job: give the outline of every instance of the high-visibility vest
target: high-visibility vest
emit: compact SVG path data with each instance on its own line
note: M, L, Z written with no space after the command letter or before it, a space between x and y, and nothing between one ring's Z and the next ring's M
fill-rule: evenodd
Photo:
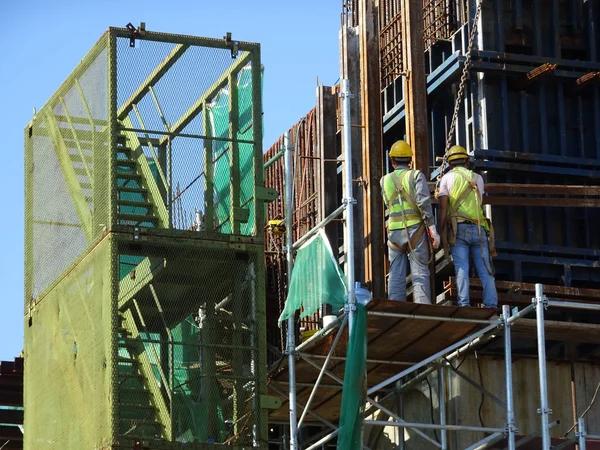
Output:
M398 169L393 172L384 176L381 183L385 202L388 207L389 212L389 216L387 224L388 230L404 229L422 222L422 218L415 200L415 195L414 182L419 174L419 170L403 169ZM399 191L398 186L402 186L402 195ZM412 177L413 182L409 183Z
M452 171L454 174L454 180L452 189L449 195L449 216L456 219L457 221L464 220L483 226L485 230L489 232L489 223L483 212L481 194L477 186L477 175L473 172L464 167L455 167Z

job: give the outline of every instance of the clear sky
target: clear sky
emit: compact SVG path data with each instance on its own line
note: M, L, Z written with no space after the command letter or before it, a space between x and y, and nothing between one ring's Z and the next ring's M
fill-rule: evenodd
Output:
M23 130L32 117L34 107L39 110L109 26L123 27L130 22L136 26L145 21L147 30L221 38L229 31L234 39L261 43L264 71L263 101L265 134L263 148L268 149L278 136L288 129L315 105L315 90L317 76L321 84L333 85L339 78L339 56L338 33L340 25L341 0L230 0L226 1L204 0L97 0L44 0L0 0L0 87L0 129L3 135L1 189L4 194L0 224L2 255L0 259L0 360L9 360L19 355L23 347L24 183L23 173L24 159Z

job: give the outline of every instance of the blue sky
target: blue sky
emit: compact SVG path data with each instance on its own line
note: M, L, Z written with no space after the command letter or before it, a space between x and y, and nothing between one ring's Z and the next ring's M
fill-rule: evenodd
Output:
M10 360L21 352L23 345L23 189L23 130L32 117L33 108L40 108L109 26L123 27L130 22L136 26L145 21L147 30L221 38L229 31L234 39L261 43L263 64L265 68L263 101L265 134L263 145L266 150L284 132L315 105L315 90L317 76L321 84L333 85L339 78L339 54L338 35L342 0L272 0L230 1L196 0L185 1L165 0L52 1L31 0L24 2L5 0L0 3L0 44L3 52L0 61L0 84L2 91L0 114L2 135L3 173L0 180L4 201L0 223L0 232L3 254L0 260L0 281L2 288L0 300L0 360Z

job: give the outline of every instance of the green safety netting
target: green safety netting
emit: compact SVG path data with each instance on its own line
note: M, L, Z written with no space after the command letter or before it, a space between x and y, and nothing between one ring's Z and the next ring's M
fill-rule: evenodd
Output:
M221 225L221 233L233 233L229 217L230 213L231 195L230 187L232 182L229 154L232 144L228 141L230 130L230 97L229 86L222 89L209 106L211 135L225 140L215 141L213 148L214 170L214 201L217 224ZM250 64L241 69L237 77L238 125L238 131L234 139L247 142L238 142L237 146L240 172L240 197L239 201L241 210L248 210L248 219L240 227L241 234L248 235L254 233L254 202L253 195L254 189L253 154L254 148L252 143L253 137L252 110L253 101L252 88L252 69Z
M313 314L324 304L330 304L335 312L344 306L346 295L346 279L335 259L330 245L323 229L301 246L297 253L292 272L291 280L284 309L279 319L279 323L293 316L296 311L302 309L300 319Z
M366 379L365 375L367 350L366 327L367 317L365 305L357 303L356 312L349 339L346 360L339 425L338 443L337 448L341 450L360 450L362 446L362 431L363 409L366 398Z

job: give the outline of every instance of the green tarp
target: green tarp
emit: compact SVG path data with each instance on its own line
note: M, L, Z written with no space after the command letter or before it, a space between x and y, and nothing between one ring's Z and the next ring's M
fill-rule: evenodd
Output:
M294 315L296 311L302 309L300 318L314 314L324 303L332 306L335 313L344 306L346 295L346 280L336 261L324 231L321 229L316 235L301 246L297 253L292 272L291 281L284 310L279 319L279 323Z

